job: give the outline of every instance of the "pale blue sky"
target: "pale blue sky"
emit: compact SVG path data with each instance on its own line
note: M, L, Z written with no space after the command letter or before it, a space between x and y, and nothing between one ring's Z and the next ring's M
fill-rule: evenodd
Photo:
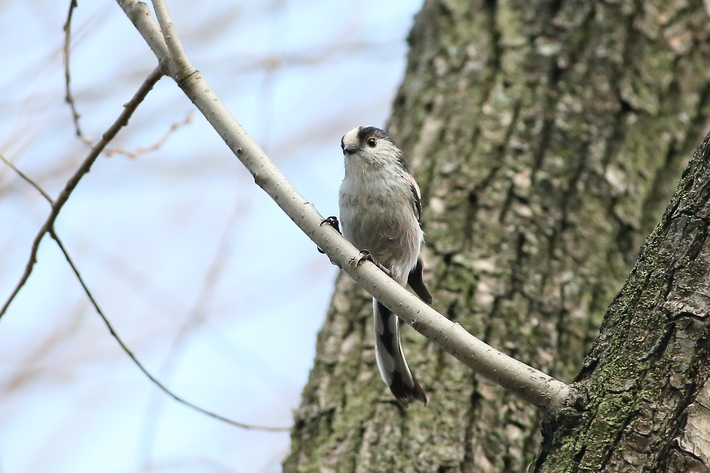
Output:
M316 337L328 305L336 270L262 191L171 80L163 78L113 145L131 149L152 144L193 110L192 122L178 129L159 150L136 157L101 157L76 190L55 226L116 330L151 371L184 398L236 420L273 426L289 426L312 363ZM245 432L194 412L160 394L119 348L89 304L54 243L46 237L33 276L0 323L0 473L179 472L278 472L289 443L288 433ZM357 124L383 125L405 66L405 39L421 0L373 1L167 1L189 57L243 126L259 141L290 181L325 215L337 214L337 189L343 176L339 137ZM0 151L55 196L88 150L74 135L69 110L63 101L62 28L70 0L5 1L0 6L0 41L4 66L0 75ZM80 0L73 24L72 82L85 133L96 138L110 125L155 63L155 58L114 1ZM34 236L48 214L48 205L10 170L0 164L0 299L4 302L20 276Z

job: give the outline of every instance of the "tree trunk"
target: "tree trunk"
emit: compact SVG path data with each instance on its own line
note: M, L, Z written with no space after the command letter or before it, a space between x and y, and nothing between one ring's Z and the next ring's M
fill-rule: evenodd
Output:
M426 1L409 38L411 49L405 78L396 98L388 130L401 146L423 191L426 281L434 297L434 307L489 344L564 381L571 382L597 334L603 314L626 277L641 243L660 216L690 152L702 135L708 116L710 55L707 39L708 16L700 0L660 2L462 1ZM329 314L318 339L316 359L292 433L292 451L284 463L284 472L503 472L526 472L540 446L541 412L475 374L412 330L404 330L403 342L410 365L429 396L429 405L398 409L375 366L370 299L348 277L339 277ZM620 400L608 403L601 383L616 379L621 358L604 354L613 346L625 354L622 340L633 325L627 320L644 308L629 309L624 295L615 302L601 337L582 372L590 388L589 406L613 420L607 429L591 429L601 420L588 412L564 412L545 423L546 442L535 466L548 472L576 455L591 462L605 450L621 456L624 450L608 444L618 438L621 444L640 401L642 383L611 384ZM706 353L694 350L703 316L677 316L683 309L669 308L662 334L655 352L652 338L646 341L649 358L626 368L635 376L669 355L670 346L683 351L688 379L703 380L700 368L687 366ZM701 387L680 386L680 407L692 401ZM601 447L584 451L587 435L598 435ZM670 222L654 238L681 231ZM629 284L648 273L637 269ZM689 339L674 339L690 330ZM615 367L603 377L601 368Z
M645 243L635 267L623 288L609 308L594 346L578 376L577 384L582 394L577 405L547 418L544 423L545 443L534 470L540 472L571 472L582 471L605 472L634 471L657 472L709 472L710 466L710 134L698 150L662 220Z

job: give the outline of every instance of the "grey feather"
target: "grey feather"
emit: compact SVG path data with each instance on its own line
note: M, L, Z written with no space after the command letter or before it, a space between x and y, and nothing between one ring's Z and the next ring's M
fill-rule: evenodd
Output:
M423 282L420 253L424 235L420 227L421 205L420 190L415 180L409 173L401 151L386 132L374 127L358 127L345 135L341 141L345 159L345 176L339 192L340 219L343 235L360 250L367 250L378 263L388 269L393 279L405 287L409 281L417 294L426 302L431 303L431 296ZM382 377L402 406L415 399L426 404L427 400L425 393L412 373L404 357L400 339L399 318L383 305L374 300L376 359Z

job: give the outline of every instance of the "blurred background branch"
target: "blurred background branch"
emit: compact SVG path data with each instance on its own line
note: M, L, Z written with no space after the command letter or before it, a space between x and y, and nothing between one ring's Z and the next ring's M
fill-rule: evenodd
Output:
M140 370L163 392L178 402L190 408L221 421L240 428L273 432L288 431L289 427L267 427L238 422L212 412L196 405L175 394L151 374L136 357L119 336L97 302L53 227L53 223L61 210L62 204L56 204L42 188L2 155L0 159L13 169L19 176L41 193L52 207L52 213L36 238L32 253L26 271L16 289L7 302L0 316L4 313L29 277L36 262L36 252L43 236L47 233L54 239L72 270L89 300L106 325L111 335ZM125 106L124 111L104 135L102 140L97 144L77 172L71 179L60 195L67 201L81 178L89 171L93 162L116 135L122 127L127 125L131 116L153 87L163 75L157 67L148 77L134 96ZM170 134L166 134L160 141L165 142ZM178 128L178 124L173 126L171 130ZM158 149L159 145L154 145L154 149Z
M312 363L316 334L323 320L336 270L261 192L200 118L175 130L161 148L131 160L116 153L110 162L99 159L55 221L55 227L86 280L99 282L92 290L122 337L150 371L158 373L165 363L173 363L171 386L186 396L246 422L288 426ZM54 245L41 245L37 256L41 263L3 318L0 333L0 439L2 470L94 472L98 461L120 471L226 471L217 465L239 465L239 471L280 471L279 463L288 450L288 433L242 432L167 402L156 417L151 449L144 448L143 424L155 391L125 359L97 318L87 316L91 308L60 252ZM212 81L212 85L261 143L268 138L269 151L290 180L323 212L335 213L342 163L338 145L342 132L364 122L382 126L404 68L405 38L420 1L375 3L275 1L170 2L171 10L190 54ZM8 50L0 95L0 151L24 170L51 196L57 196L87 150L66 113L63 57L67 3L12 1L2 4L0 40L20 46ZM71 89L85 136L101 136L102 128L155 65L142 40L113 4L79 2L71 21ZM27 246L46 218L45 202L8 170L0 170L0 217L10 231L0 232L0 297L10 294L27 261ZM133 151L159 141L176 118L192 108L182 94L160 82L110 146ZM223 265L210 290L201 294L217 257ZM199 300L203 315L201 323L188 323ZM176 351L170 349L183 326L187 334ZM231 233L226 229L236 208L240 208Z
M65 83L65 100L70 108L75 128L76 136L90 146L92 145L92 140L87 137L82 133L79 121L81 116L77 110L76 105L71 90L70 55L71 57L71 24L74 11L78 5L76 0L71 0L66 22L63 27L65 35L63 53L64 61Z
M34 238L29 258L25 266L25 270L15 288L0 310L0 319L4 315L12 302L29 278L37 261L37 255L41 241L46 234L54 231L54 223L63 207L80 181L90 170L95 161L107 145L126 124L138 106L144 99L157 82L163 75L159 68L155 68L146 79L133 97L124 107L123 111L116 120L103 135L101 140L93 146L90 152L76 171L67 182L57 198L52 204L52 210L37 234Z

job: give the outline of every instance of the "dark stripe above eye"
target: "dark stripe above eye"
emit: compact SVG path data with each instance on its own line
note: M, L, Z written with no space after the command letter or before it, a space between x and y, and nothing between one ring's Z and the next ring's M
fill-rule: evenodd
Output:
M374 137L377 139L385 139L389 141L394 143L390 136L385 131L380 129L373 126L364 126L366 127L361 127L357 135L358 139L361 143L370 137Z

